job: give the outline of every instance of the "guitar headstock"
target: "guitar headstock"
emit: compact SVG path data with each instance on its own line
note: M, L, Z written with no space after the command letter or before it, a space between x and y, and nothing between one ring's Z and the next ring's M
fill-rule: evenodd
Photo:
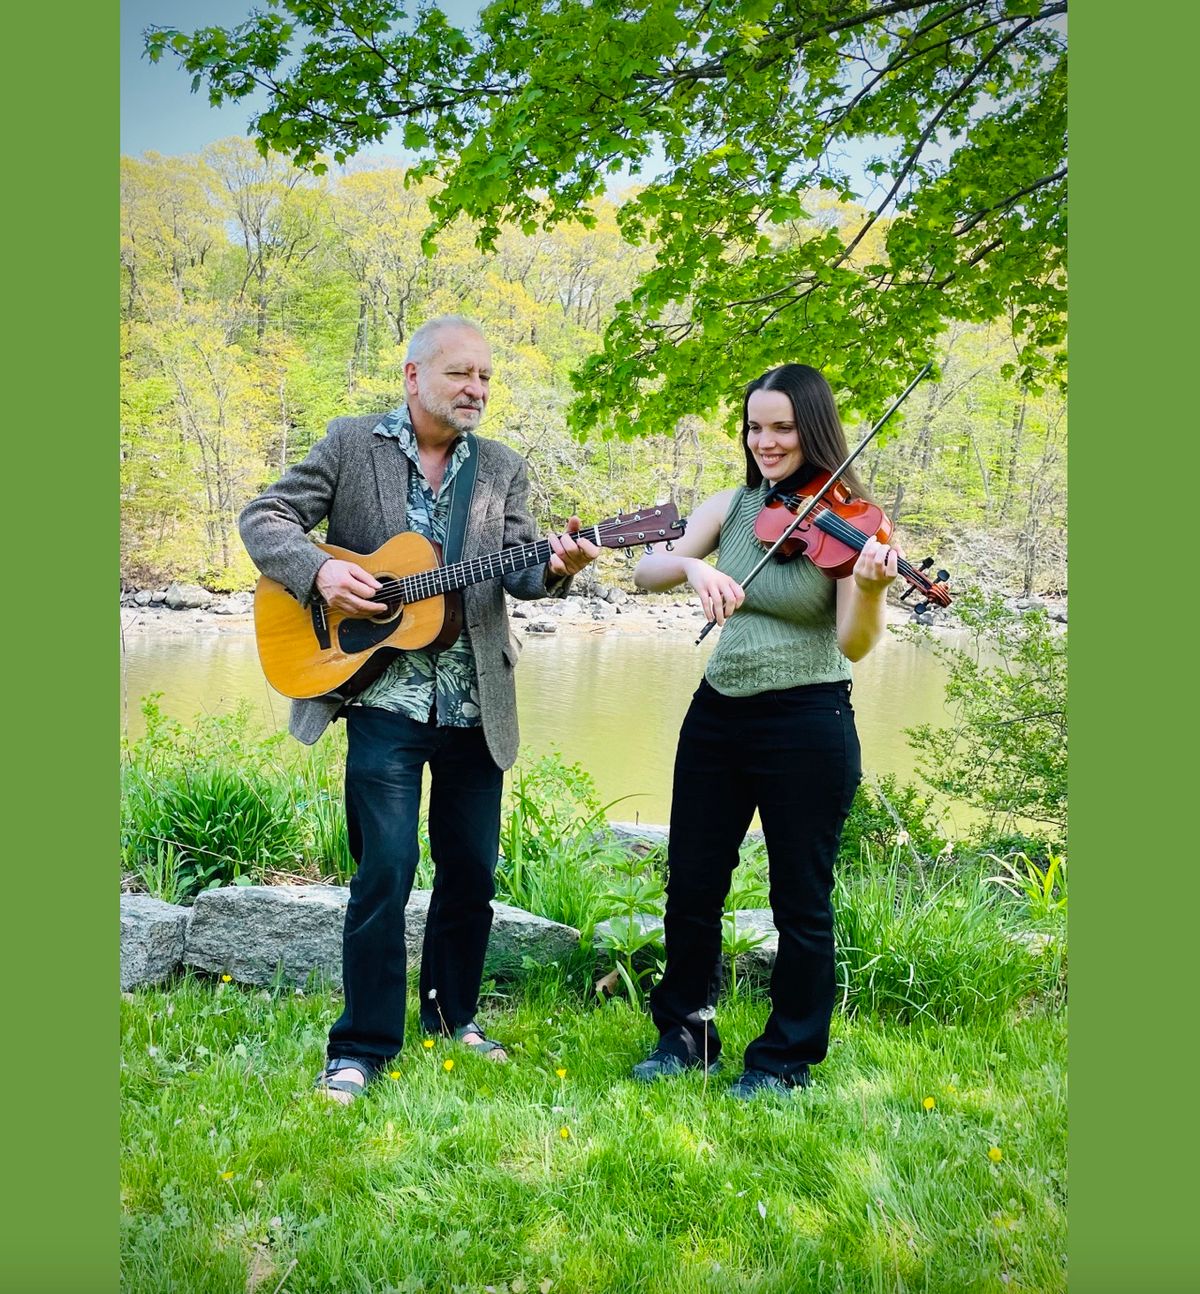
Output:
M634 509L601 522L594 527L597 544L610 548L624 548L630 556L635 545L644 545L649 552L656 543L665 543L669 551L673 546L673 542L684 534L686 523L673 504L663 503Z

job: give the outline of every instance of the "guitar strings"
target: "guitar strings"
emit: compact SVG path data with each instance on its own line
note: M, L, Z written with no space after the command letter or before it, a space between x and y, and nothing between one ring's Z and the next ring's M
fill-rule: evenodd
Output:
M405 604L440 595L464 586L545 562L553 552L547 540L542 539L528 545L499 550L495 553L445 566L437 566L385 582L373 594L372 600L386 601L397 597ZM675 521L656 527L651 523L662 518L649 516L602 522L575 533L600 545L604 539L624 535L629 537L629 545L663 542L678 536L651 532L680 529Z

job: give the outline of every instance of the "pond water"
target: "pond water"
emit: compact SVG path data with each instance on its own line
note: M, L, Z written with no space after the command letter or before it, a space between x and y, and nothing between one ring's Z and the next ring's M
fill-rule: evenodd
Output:
M693 634L672 629L636 635L611 628L604 632L561 631L554 635L520 634L524 648L517 672L518 708L523 748L537 756L553 749L590 770L604 803L628 796L608 814L612 819L662 823L668 821L672 762L680 722L717 636L696 647ZM186 722L202 712L227 713L245 698L268 727L286 726L288 703L264 682L250 630L219 633L199 627L190 634L127 633L122 646L121 730L134 738L144 730L139 700L150 692L162 692L165 713ZM943 697L945 671L927 646L899 640L889 633L867 658L855 666L854 703L866 771L916 781L914 754L902 730L921 722L947 723ZM973 816L961 808L948 810L947 827L962 831Z

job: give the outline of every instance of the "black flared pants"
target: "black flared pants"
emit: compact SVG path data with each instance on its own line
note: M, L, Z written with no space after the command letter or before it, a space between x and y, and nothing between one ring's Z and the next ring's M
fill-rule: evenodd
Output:
M722 913L741 845L755 811L759 811L768 855L771 910L780 941L770 984L771 1010L762 1034L746 1048L745 1065L797 1083L826 1054L835 995L835 971L832 903L833 871L842 827L861 776L861 757L847 683L818 684L741 698L724 696L702 680L681 728L674 772L665 921L666 971L649 998L663 1048L687 1060L706 1054L711 1063L722 1047L715 1021L705 1021L697 1012L716 1003L720 985Z

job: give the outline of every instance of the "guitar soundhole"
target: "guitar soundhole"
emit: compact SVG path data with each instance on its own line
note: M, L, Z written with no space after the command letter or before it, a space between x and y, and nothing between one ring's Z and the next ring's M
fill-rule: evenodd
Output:
M402 602L397 601L394 605L389 601L389 609L369 619L374 624L390 624L402 618L405 608ZM397 577L391 573L385 572L377 572L376 577L381 583L398 582Z

